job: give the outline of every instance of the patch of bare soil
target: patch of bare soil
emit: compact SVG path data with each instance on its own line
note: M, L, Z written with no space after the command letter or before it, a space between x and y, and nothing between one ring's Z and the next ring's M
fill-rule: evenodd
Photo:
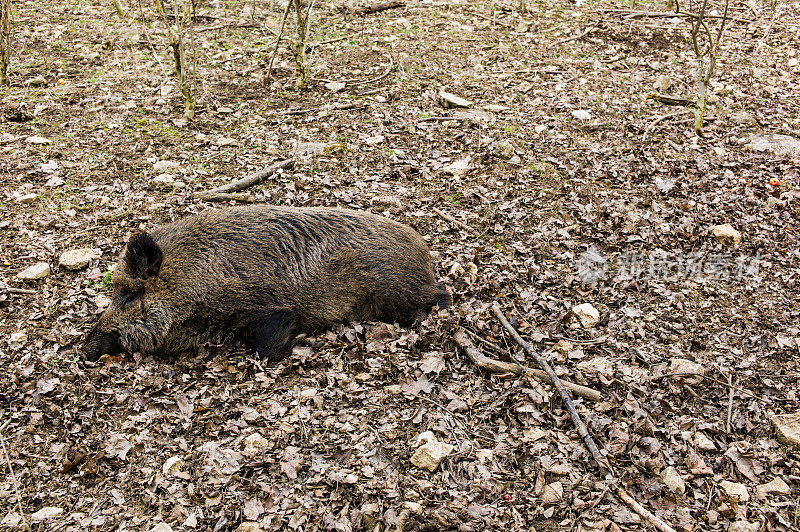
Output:
M486 355L531 364L489 311L495 300L563 378L600 390L603 401L577 400L577 409L626 487L643 506L678 530L796 530L800 464L798 449L777 441L770 417L798 411L798 274L798 159L747 150L745 137L760 132L800 136L800 102L797 98L798 3L736 4L712 84L708 122L701 136L691 131L692 115L647 96L655 92L690 96L696 69L685 20L654 14L662 5L639 7L551 2L410 2L404 7L359 17L335 4L315 4L310 86L295 90L290 52L281 48L269 86L262 85L283 8L251 1L201 2L190 48L197 59L198 116L185 123L163 28L147 6L132 3L123 21L108 2L14 2L10 87L0 87L0 435L0 519L5 527L52 530L638 530L650 527L624 503L584 447L552 387L516 376L487 374L475 368L452 341L458 326L473 332ZM286 157L297 157L298 165L249 191L256 201L282 205L334 205L381 213L414 227L430 241L442 278L454 292L455 305L412 328L383 324L344 324L302 343L282 362L267 366L242 349L220 345L177 360L126 355L92 366L81 361L82 336L107 302L106 275L128 235L212 206L196 195ZM433 474L411 464L421 433L453 448ZM59 254L79 247L98 250L85 269L59 268ZM437 100L441 89L474 102L471 112L444 109ZM571 310L586 302L599 311L598 324L584 328ZM22 281L16 274L41 261L52 269L44 280ZM728 223L740 232L741 243L714 237L711 228ZM169 178L154 181L158 160L174 161Z

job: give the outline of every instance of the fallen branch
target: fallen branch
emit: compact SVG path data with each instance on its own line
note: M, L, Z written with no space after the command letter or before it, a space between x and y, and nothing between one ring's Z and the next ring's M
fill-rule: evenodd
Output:
M197 198L203 201L212 202L221 202L236 201L244 203L251 203L256 201L250 194L244 193L220 193L214 194L206 192L201 192L196 195Z
M673 528L645 508L630 495L621 484L609 462L601 456L597 447L577 412L564 384L555 374L547 361L538 356L534 350L517 332L505 317L496 302L492 304L492 311L519 345L543 367L552 380L569 412L573 422L596 463L603 469L611 474L607 481L612 485L616 485L616 493L631 509L662 532L676 532Z
M351 11L359 15L364 15L376 13L396 8L404 7L405 3L398 0L393 0L395 1L382 2L374 4L367 6L361 7Z
M510 373L529 377L552 385L552 381L545 371L532 369L513 363L495 360L485 356L480 350L478 350L467 335L464 329L459 329L454 336L454 340L463 350L476 366L492 373ZM590 388L569 382L561 381L563 386L579 396L592 401L598 402L602 400L602 395L597 391Z
M672 96L654 93L650 93L652 94L648 94L647 99L652 99L664 104L668 105L681 106L692 106L692 107L696 105L695 101L691 98L687 97L682 97Z
M666 120L684 115L693 113L694 111L690 109L684 109L684 110L674 113L663 115L659 117L651 123L647 127L642 137L642 145L646 142L648 135L654 130L657 125Z
M225 185L206 191L197 194L198 197L209 196L215 196L220 194L241 191L257 184L281 170L292 168L295 162L293 159L286 159L273 164L261 170Z
M576 40L578 40L586 36L597 28L599 22L594 24L580 34L567 38L555 41L550 45L555 45L562 44Z
M26 530L32 530L25 516L22 505L22 500L19 489L20 484L18 479L13 470L9 455L5 443L5 437L2 435L11 420L9 418L0 429L0 442L9 472L9 477L13 482L17 505L22 520L23 528Z
M558 391L563 401L578 432L595 461L603 468L610 471L611 469L610 465L605 458L601 456L597 447L588 430L575 409L573 401L566 390L564 385L547 361L540 357L528 342L522 339L515 329L508 321L503 314L496 302L492 306L492 311L502 324L515 340L537 363L547 374Z
M437 208L433 208L434 212L447 221L471 233L474 233L474 229L468 225L458 220L452 216L444 212Z
M6 287L2 289L6 291L9 293L13 294L32 295L37 293L37 291L36 290L11 287Z

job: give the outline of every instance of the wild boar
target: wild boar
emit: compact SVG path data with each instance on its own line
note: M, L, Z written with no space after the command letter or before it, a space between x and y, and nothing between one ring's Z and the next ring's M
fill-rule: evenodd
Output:
M312 333L337 322L374 320L407 324L426 315L434 306L447 307L452 302L448 290L436 281L428 247L420 235L410 227L371 213L332 208L296 208L265 206L244 206L203 212L131 237L122 253L112 277L113 291L110 305L83 342L87 359L94 360L107 353L134 352L170 354L195 351L204 343L243 342L263 358L277 358L286 353L299 333Z

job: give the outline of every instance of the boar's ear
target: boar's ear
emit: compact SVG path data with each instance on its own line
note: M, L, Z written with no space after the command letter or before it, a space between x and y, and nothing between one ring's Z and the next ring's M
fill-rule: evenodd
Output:
M161 267L163 256L160 248L150 235L145 232L141 232L132 236L128 242L124 259L128 270L133 277L145 279L157 275Z

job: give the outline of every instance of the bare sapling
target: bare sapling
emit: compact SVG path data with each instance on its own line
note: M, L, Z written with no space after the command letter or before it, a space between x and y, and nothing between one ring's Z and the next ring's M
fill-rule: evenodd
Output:
M0 84L5 85L9 84L7 73L9 62L11 23L11 0L0 0Z
M690 16L692 21L691 40L693 50L698 61L697 74L697 95L694 128L696 132L702 129L707 109L708 86L717 64L724 29L728 19L729 0L725 0L723 16L719 19L715 32L711 21L706 15L709 0L703 0L698 9L697 13ZM677 0L675 6L676 12L680 10Z
M154 0L155 7L169 34L169 43L172 50L178 82L178 86L184 100L184 118L189 119L194 118L196 105L196 97L194 67L194 62L189 60L186 52L187 28L194 15L193 2L182 2L177 0L172 4L173 12L172 16L173 22L169 20L162 0Z
M288 0L293 2L296 14L297 25L296 30L297 37L294 46L294 53L296 69L296 84L297 88L302 88L306 83L310 75L310 69L308 65L307 50L307 42L309 26L309 22L314 0L310 0L304 10L303 0Z

